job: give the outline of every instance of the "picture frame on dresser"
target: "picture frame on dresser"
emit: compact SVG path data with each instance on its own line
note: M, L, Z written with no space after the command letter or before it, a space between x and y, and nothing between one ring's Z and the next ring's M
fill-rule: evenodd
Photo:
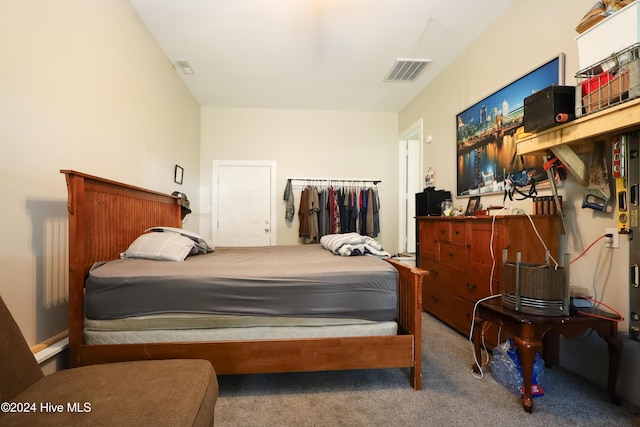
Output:
M516 156L516 130L523 126L524 110L524 100L527 96L553 85L563 85L565 72L565 53L560 53L547 61L464 110L455 116L456 138L457 187L455 194L459 197L472 196L477 194L502 192L505 188L505 179L510 174L526 172L535 175L543 172L539 156Z
M474 216L476 211L480 208L480 196L473 196L469 197L465 213L465 216Z

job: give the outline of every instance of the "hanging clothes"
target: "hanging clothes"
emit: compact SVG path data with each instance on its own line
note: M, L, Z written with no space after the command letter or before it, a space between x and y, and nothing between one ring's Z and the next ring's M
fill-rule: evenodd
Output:
M318 235L320 239L322 236L330 234L330 225L329 208L328 204L329 200L329 193L328 189L324 188L319 192L319 206L320 208L318 214Z
M300 204L298 212L299 222L299 237L304 238L308 238L310 235L309 225L308 204L308 188L303 188L300 199Z
M298 214L299 220L299 236L305 244L319 242L321 237L330 234L352 233L353 232L376 238L380 232L380 200L377 186L364 187L351 184L340 187L334 187L328 179L329 187L321 188L315 185L307 185L301 192ZM287 203L286 220L294 213L291 179L287 183L285 190L284 198ZM373 181L374 184L380 181Z
M307 211L309 224L309 236L305 239L305 243L319 243L319 237L318 214L320 210L319 195L316 187L315 186L311 187L308 187L308 207Z
M339 198L340 204L341 232L343 233L358 232L357 226L358 204L355 199L355 190L351 187L344 187L340 189L340 194Z
M360 189L360 217L359 215L360 222L360 227L358 231L360 235L366 235L367 211L368 210L367 203L367 191L364 189Z
M341 228L340 232L343 233L349 232L349 222L348 201L346 191L344 187L337 189L338 208L340 217L340 222Z
M373 191L375 204L374 207L374 236L372 237L377 237L377 236L380 232L380 200L379 196L378 189L377 187L372 187Z
M353 232L357 232L358 228L358 215L359 211L358 207L359 203L358 198L358 190L353 188L350 191L350 197L349 199L351 216L350 214L350 224L349 229Z
M341 226L338 195L336 190L332 187L330 187L330 220L331 218L330 234L337 234L341 233Z
M368 199L366 218L367 223L366 226L366 235L372 237L376 237L379 233L380 229L379 224L379 203L377 191L373 188L369 188L367 191L367 201Z
M288 179L287 182L284 193L283 198L286 202L285 220L288 222L294 221L293 220L295 212L295 208L294 204L295 204L294 196L291 179Z

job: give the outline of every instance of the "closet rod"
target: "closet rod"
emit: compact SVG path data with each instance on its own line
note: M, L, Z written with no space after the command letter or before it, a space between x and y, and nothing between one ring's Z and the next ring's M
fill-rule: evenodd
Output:
M372 183L375 185L382 182L382 180L374 179L355 179L333 178L288 178L288 180L294 181L317 182L338 182L342 183L346 182L361 183Z

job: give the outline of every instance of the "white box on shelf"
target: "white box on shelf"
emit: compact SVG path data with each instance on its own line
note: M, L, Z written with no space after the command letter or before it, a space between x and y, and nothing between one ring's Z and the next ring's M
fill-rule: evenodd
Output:
M595 25L576 37L580 70L590 67L600 61L636 43L640 42L640 5L637 0L621 9Z

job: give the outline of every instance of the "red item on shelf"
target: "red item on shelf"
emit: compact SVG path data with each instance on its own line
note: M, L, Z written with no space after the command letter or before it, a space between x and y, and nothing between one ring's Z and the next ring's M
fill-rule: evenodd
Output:
M603 72L593 77L588 79L581 83L582 89L582 96L587 95L597 90L604 85L613 80L614 76L611 72Z

